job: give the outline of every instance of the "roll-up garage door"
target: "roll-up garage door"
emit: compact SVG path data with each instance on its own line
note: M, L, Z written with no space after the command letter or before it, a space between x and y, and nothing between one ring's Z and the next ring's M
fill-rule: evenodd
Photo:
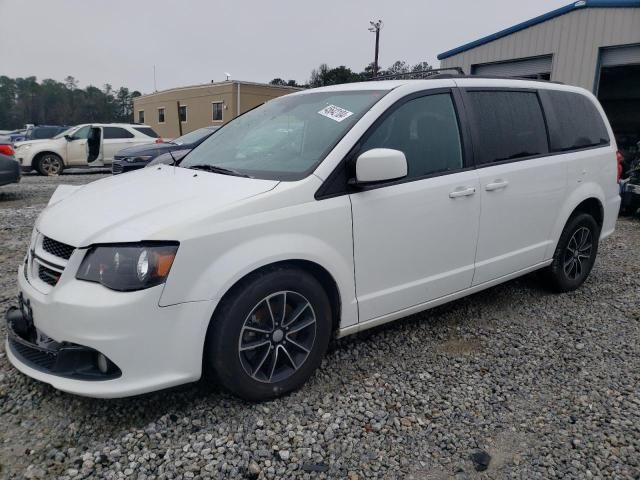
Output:
M552 55L544 56L512 61L495 63L479 64L472 66L472 74L477 75L515 77L528 77L547 74L551 74L552 62Z
M640 45L634 45L622 47L606 48L601 51L600 62L602 67L606 67L623 65L634 64L640 64Z

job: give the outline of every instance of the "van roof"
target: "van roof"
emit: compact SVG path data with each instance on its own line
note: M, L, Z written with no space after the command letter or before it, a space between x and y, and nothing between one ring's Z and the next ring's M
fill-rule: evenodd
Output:
M578 91L584 90L577 87L567 86L560 83L533 79L522 79L503 77L488 77L469 75L446 75L434 75L430 78L420 79L380 80L333 85L297 92L292 95L302 95L315 92L348 91L389 91L409 85L415 87L421 84L427 89L441 87L443 83L454 84L460 86L477 86L496 87L550 89Z

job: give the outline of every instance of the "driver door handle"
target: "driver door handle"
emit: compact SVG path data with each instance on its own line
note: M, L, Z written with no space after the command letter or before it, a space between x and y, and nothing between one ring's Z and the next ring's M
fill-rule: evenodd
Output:
M493 191L506 188L508 185L508 181L502 179L498 179L490 183L485 186L486 191Z
M449 193L449 197L452 198L456 198L465 196L469 196L475 194L476 190L475 187L467 186L465 187L459 187L457 188L453 191Z

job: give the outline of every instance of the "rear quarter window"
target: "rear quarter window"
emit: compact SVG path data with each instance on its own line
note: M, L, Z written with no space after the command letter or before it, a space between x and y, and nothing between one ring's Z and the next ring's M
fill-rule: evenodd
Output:
M542 90L540 94L549 127L550 144L552 152L563 152L602 145L608 145L610 141L606 126L600 113L594 104L587 96L573 92Z
M135 130L147 136L154 138L159 138L159 136L152 128L148 127L134 127Z

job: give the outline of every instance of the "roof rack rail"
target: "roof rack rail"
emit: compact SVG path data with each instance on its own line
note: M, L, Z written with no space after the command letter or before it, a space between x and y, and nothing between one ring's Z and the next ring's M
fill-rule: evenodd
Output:
M445 74L448 76L464 76L464 70L460 67L450 67L446 68L438 68L419 71L385 75L377 76L372 79L375 80L393 80L409 78L421 79L432 78L437 75L446 75L441 73L445 71L454 71L456 74Z

